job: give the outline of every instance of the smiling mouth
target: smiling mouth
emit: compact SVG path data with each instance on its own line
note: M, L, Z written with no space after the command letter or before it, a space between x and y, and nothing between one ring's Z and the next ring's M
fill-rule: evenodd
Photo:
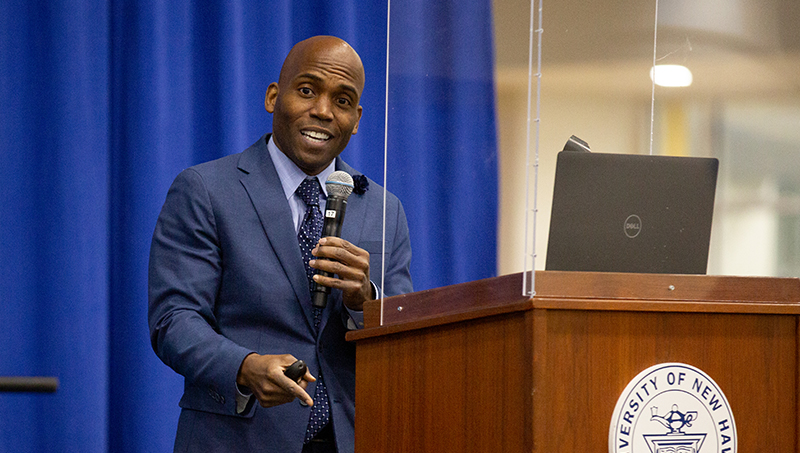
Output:
M303 136L311 141L318 143L322 143L330 139L331 135L323 132L311 131L300 131Z

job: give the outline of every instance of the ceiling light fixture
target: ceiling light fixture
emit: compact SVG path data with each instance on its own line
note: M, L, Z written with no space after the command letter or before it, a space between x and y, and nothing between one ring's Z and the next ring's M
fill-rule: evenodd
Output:
M656 65L655 67L651 68L650 75L651 80L653 80L655 84L664 87L686 87L691 85L693 80L691 71L684 66L678 65Z

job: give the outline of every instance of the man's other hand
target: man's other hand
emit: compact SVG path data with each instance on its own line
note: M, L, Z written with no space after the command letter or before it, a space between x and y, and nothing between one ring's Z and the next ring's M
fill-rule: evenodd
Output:
M284 371L298 359L289 354L279 355L261 355L252 353L243 360L236 380L237 384L250 389L262 407L270 407L292 402L296 397L309 406L313 406L313 400L305 391L309 382L315 382L315 378L308 370L298 383L293 381L284 375Z

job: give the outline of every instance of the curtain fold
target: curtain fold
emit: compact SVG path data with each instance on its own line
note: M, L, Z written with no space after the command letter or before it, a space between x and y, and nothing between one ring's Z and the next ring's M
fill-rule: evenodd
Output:
M381 184L383 179L386 2L349 0L211 1L106 0L6 0L0 4L0 293L0 376L51 375L60 378L60 389L53 395L0 394L0 452L147 452L172 450L183 379L160 362L151 349L147 329L147 266L150 238L170 182L184 167L241 151L271 129L271 119L262 106L267 85L277 79L281 63L293 43L316 34L334 34L352 43L363 59L367 75L363 119L343 158ZM413 247L412 274L417 290L492 276L495 272L497 165L494 111L491 5L489 0L427 2L414 0L393 3L390 85L388 188L400 197L408 214Z
M0 142L3 148L0 164L0 248L2 284L0 288L0 375L56 375L62 381L62 390L54 395L0 395L0 451L48 451L52 445L59 451L104 451L108 434L106 400L108 387L109 239L108 70L108 12L85 0L66 3L9 1L0 6L2 24L0 52L2 56Z

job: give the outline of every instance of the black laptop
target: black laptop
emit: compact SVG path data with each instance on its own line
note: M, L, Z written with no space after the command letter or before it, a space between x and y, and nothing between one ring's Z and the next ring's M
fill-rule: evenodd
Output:
M546 261L546 270L655 273L706 274L718 165L718 159L704 158L614 154L571 151L563 151L558 155Z

